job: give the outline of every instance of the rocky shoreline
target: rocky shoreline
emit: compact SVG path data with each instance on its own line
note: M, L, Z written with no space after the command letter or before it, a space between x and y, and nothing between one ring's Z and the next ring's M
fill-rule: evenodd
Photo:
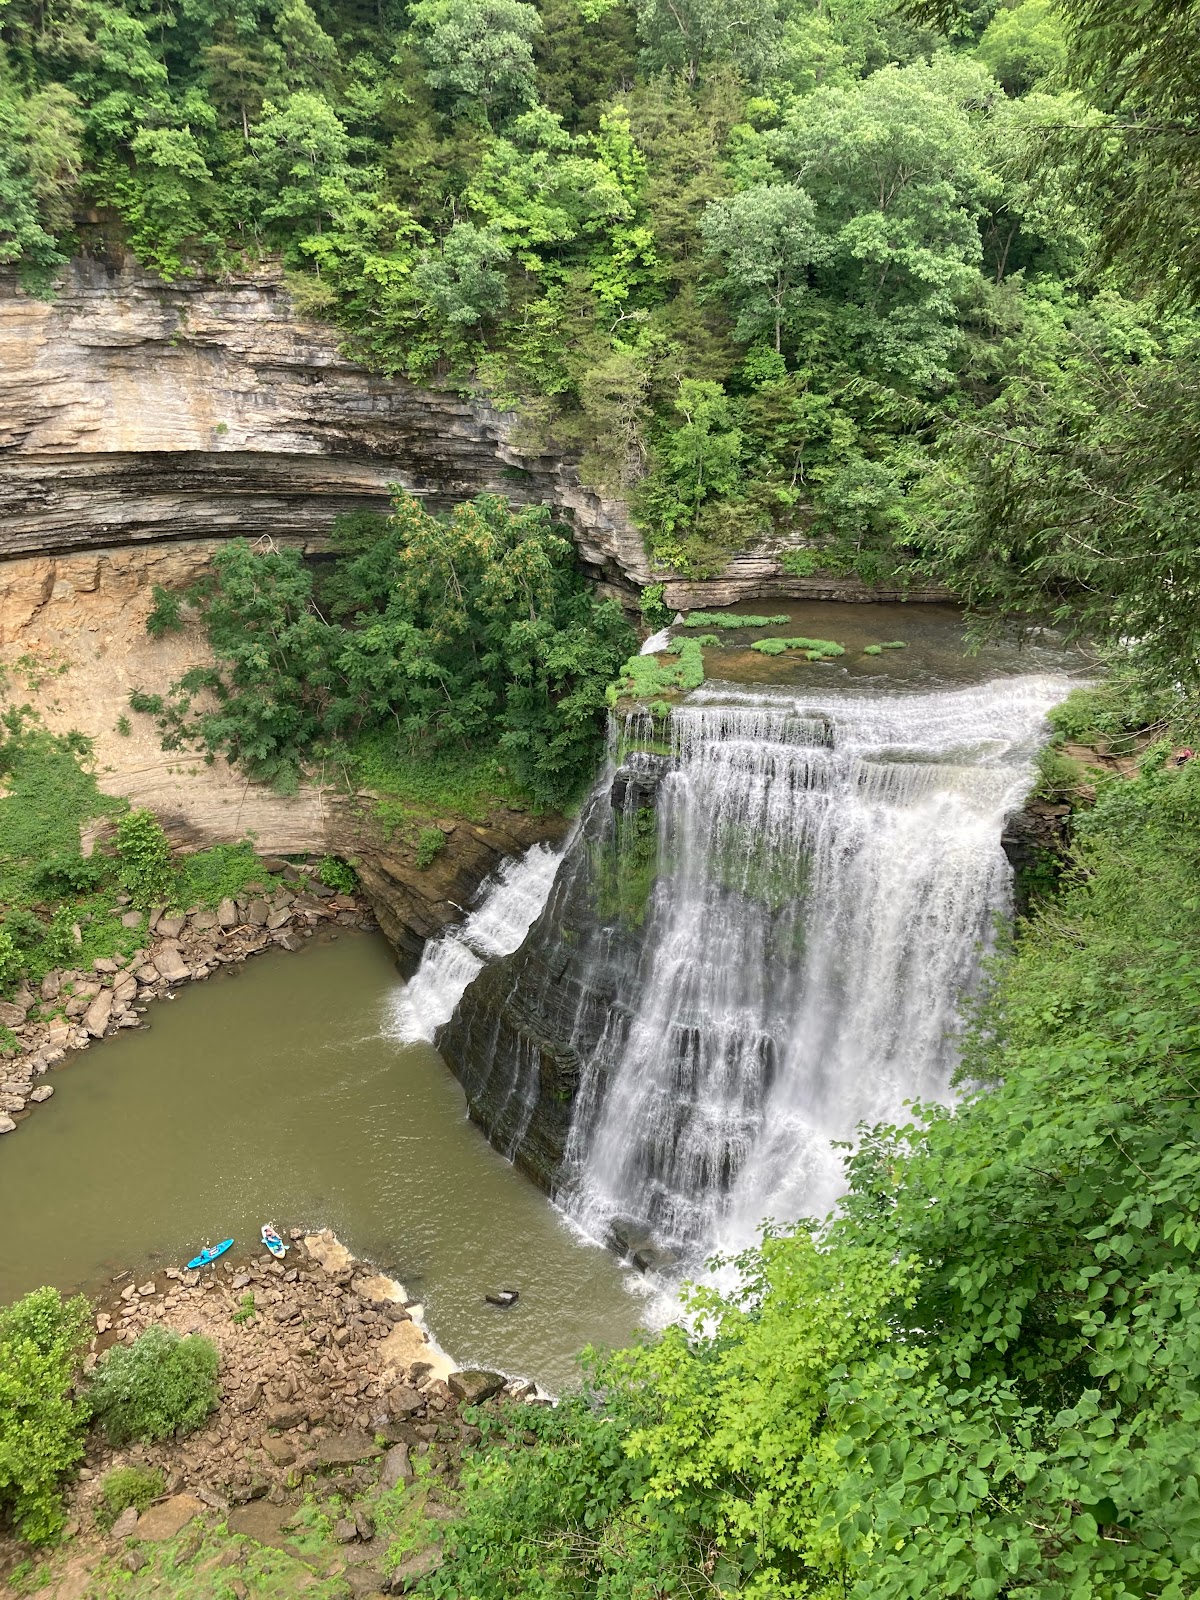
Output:
M287 1258L232 1256L201 1272L170 1268L139 1276L124 1272L94 1302L96 1332L84 1365L90 1371L110 1344L133 1341L151 1325L211 1338L220 1353L220 1404L203 1428L186 1437L114 1451L95 1433L68 1501L67 1560L73 1571L87 1573L114 1564L136 1574L153 1559L155 1548L190 1526L289 1551L302 1504L317 1504L331 1521L331 1540L316 1561L322 1577L341 1579L349 1596L403 1593L438 1565L442 1554L436 1537L395 1565L388 1560L388 1538L375 1530L378 1495L415 1484L422 1514L436 1527L455 1517L453 1489L462 1452L481 1441L481 1428L459 1415L468 1406L545 1401L533 1384L492 1372L459 1369L429 1335L421 1306L407 1299L403 1285L354 1258L333 1233L291 1228ZM165 1493L141 1515L127 1509L107 1531L98 1515L104 1475L124 1465L160 1470ZM6 1566L22 1553L15 1545L0 1553L0 1581ZM48 1567L47 1580L63 1566L61 1554Z
M94 1043L125 1028L139 1027L151 1002L169 996L183 983L203 981L222 966L237 964L270 949L295 950L319 928L376 930L377 923L369 902L362 895L339 893L319 881L312 866L296 866L278 859L264 859L262 881L212 908L196 906L181 912L154 906L146 915L130 907L126 896L111 909L127 928L145 928L146 942L124 960L97 958L88 969L65 967L47 972L36 992L25 984L8 1000L0 1000L0 1028L9 1030L16 1043L0 1050L0 1135L15 1132L36 1106L50 1100L55 1090L45 1075Z

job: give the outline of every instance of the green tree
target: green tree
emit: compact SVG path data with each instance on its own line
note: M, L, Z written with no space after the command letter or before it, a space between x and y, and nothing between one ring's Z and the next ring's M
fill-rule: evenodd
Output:
M758 184L725 201L712 203L704 215L703 232L708 246L722 261L726 274L719 287L731 296L738 308L736 336L748 344L773 327L774 350L782 351L782 328L798 297L806 288L809 270L823 253L823 242L814 223L815 209L811 198L800 188L776 184Z
M1023 94L1043 80L1060 78L1066 65L1066 40L1060 15L1047 0L1022 0L1018 6L998 10L977 45L978 56L1011 95Z
M263 195L263 218L286 225L290 231L312 228L320 234L344 196L348 174L349 139L344 124L323 94L300 89L277 104L269 100L264 103L262 118L250 141L258 160L258 173Z
M643 46L643 58L650 71L679 71L693 85L706 69L729 62L753 82L771 63L780 32L779 10L775 0L639 0L636 32Z
M430 85L449 94L451 104L462 114L478 106L485 118L493 119L510 109L530 104L534 100L536 76L532 44L542 31L537 9L523 0L416 0L409 13L418 35Z
M832 304L813 311L837 338L839 356L861 367L929 388L951 382L950 361L960 339L960 317L980 282L981 239L978 219L999 182L986 160L981 124L983 110L999 88L980 65L938 58L932 65L884 68L854 87L819 90L799 101L767 145L781 169L811 195L827 250L815 282Z
M415 268L412 275L414 286L434 313L454 329L471 329L502 312L507 302L507 281L502 269L511 253L497 227L481 228L470 222L458 222L450 229L437 253L428 252Z
M22 1537L36 1543L51 1539L63 1525L59 1488L62 1477L83 1457L87 1410L74 1395L78 1366L90 1332L90 1304L82 1296L66 1301L52 1288L40 1288L0 1311L0 1505L12 1517Z

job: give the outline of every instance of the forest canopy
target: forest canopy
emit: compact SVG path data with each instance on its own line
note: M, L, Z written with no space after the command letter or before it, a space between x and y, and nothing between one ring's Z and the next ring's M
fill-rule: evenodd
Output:
M1096 217L1122 173L1141 195L1153 180L1153 151L1136 183L1108 144L1079 146L1079 126L1111 130L1147 85L1130 71L1115 81L1087 61L1049 0L994 1L916 21L880 0L359 0L0 0L0 257L43 288L74 249L119 241L165 279L283 260L299 311L338 322L352 351L376 369L472 392L520 410L528 433L580 454L588 482L627 497L659 567L705 577L755 540L783 534L795 571L919 574L962 544L925 489L1046 370L1086 347L1117 383L1189 333L1144 298L1136 271L1100 268Z

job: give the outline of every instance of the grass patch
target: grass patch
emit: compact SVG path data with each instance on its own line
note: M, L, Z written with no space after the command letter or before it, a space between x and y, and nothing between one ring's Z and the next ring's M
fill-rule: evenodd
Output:
M81 735L52 735L27 716L10 710L0 720L0 785L8 791L0 800L0 993L10 993L23 978L36 983L50 969L66 965L88 969L97 958L124 959L146 943L145 919L127 929L120 918L132 909L121 897L124 891L144 906L151 900L180 908L210 906L271 882L248 841L173 859L159 824L148 812L131 812L126 800L101 793L90 766L91 746ZM81 829L98 822L116 838L102 839L87 859L81 852Z
M802 652L807 660L812 662L839 657L845 654L845 647L833 641L801 637L782 639L777 637L757 640L751 644L751 649L764 655L777 656L793 650Z
M356 741L350 748L348 766L355 787L369 792L378 799L377 815L395 829L436 816L450 814L474 821L483 821L489 813L502 805L528 811L533 803L493 750L443 750L415 761L403 740L381 729Z
M701 643L696 638L674 642L662 655L636 655L627 660L618 678L608 691L610 705L615 705L619 699L626 698L648 701L694 689L702 685L705 676ZM674 656L675 660L663 660L666 655Z
M744 628L786 625L792 619L786 614L766 616L752 615L742 615L724 612L709 612L697 611L690 613L685 617L682 626L690 628L711 628L725 630Z

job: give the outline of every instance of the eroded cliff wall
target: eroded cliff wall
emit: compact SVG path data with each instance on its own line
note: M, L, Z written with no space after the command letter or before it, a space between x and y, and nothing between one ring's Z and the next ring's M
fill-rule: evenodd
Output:
M668 604L684 607L775 596L833 599L891 599L850 579L797 579L784 574L771 548L740 556L718 579L698 584L652 572L625 507L582 486L571 461L520 446L517 417L404 381L371 374L342 354L335 329L298 318L277 272L213 282L162 283L132 265L80 258L67 270L51 303L24 295L12 277L0 277L0 559L117 547L135 543L266 535L319 548L335 515L354 508L386 509L388 484L396 482L440 505L487 491L557 507L573 527L582 562L596 575L632 595L642 584L666 577Z

